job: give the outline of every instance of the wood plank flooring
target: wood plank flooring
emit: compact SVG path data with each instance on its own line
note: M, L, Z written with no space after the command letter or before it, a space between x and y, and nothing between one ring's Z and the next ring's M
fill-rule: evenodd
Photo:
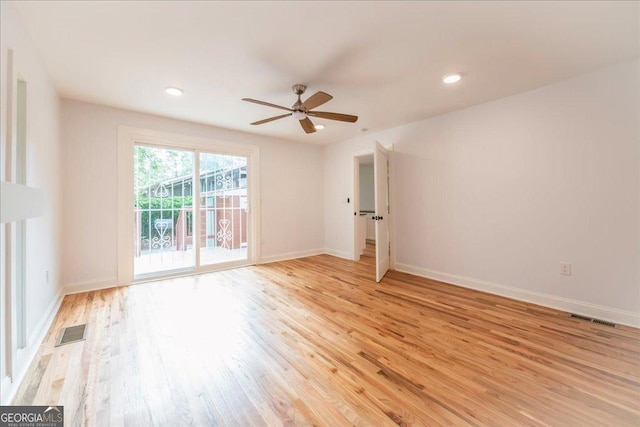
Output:
M371 243L367 242L364 250L361 256L362 257L371 257L375 258L376 255L375 250L375 243ZM375 260L371 261L363 260L365 262L375 262Z
M566 313L391 271L381 284L374 283L371 257L357 263L323 255L309 258L67 296L13 404L64 405L66 425L161 426L255 425L382 426L404 425L577 426L638 426L640 422L640 330L622 326L612 328L569 318ZM88 340L55 348L55 339L60 328L88 322Z

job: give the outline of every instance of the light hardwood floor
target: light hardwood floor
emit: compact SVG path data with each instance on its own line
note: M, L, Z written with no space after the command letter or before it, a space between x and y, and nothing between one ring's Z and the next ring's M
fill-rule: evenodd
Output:
M562 312L394 272L377 285L373 280L372 258L356 263L324 255L308 258L166 281L66 296L52 328L17 395L14 404L64 405L67 425L162 426L195 425L332 425L475 425L638 426L640 422L640 330L626 327L613 328L572 319ZM59 328L89 322L87 341L53 348Z
M365 246L365 248L361 256L362 257L371 257L375 258L376 255L375 250L375 243L371 243L367 242ZM372 260L363 260L363 262L375 262L375 260L371 261Z

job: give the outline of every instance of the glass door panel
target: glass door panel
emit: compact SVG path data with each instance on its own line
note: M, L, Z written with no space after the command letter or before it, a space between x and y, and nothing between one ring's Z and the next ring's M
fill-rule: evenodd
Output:
M248 240L247 157L207 153L199 153L200 207L200 265L208 265L248 259Z
M134 152L134 277L137 278L181 270L195 269L195 252L193 238L193 187L194 153L190 151L135 145Z

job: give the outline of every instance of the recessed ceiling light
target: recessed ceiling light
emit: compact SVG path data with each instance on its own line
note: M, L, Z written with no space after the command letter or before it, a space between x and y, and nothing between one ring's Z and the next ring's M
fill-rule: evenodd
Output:
M180 96L183 94L183 90L179 88L175 87L167 87L165 90L166 93L173 96Z
M443 82L449 84L457 82L461 79L461 75L459 74L450 74L452 75L447 75L442 78Z
M314 126L316 130L321 130L325 128L325 126L321 124L317 124Z

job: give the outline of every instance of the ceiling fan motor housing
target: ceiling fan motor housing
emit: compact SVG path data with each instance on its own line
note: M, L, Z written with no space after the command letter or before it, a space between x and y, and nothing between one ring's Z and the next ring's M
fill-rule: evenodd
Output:
M298 97L297 101L291 107L293 111L294 109L293 116L296 120L302 120L306 117L306 113L301 107L302 103L301 96L306 90L306 85L300 84L296 84L292 86L292 89Z

